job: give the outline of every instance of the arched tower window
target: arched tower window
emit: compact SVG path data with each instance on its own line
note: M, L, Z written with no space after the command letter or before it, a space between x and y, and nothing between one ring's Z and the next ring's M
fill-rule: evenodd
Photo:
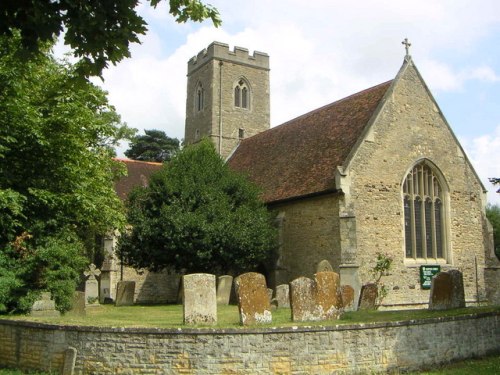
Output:
M236 84L234 88L234 103L235 107L237 107L247 109L250 107L250 100L249 89L248 85L244 79L240 79Z
M425 160L418 164L409 172L404 181L403 186L404 226L405 248L405 255L406 259L446 259L447 255L446 246L446 242L444 206L444 194L443 185L437 173Z
M204 108L204 99L205 101L204 95L205 95L203 87L201 83L198 83L196 91L195 104L197 112L198 111L202 111Z

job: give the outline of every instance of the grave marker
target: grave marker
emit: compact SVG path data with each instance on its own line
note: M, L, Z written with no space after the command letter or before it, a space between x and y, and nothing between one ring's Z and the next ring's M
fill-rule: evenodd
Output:
M217 308L216 285L216 279L215 275L199 273L197 274L190 274L182 276L183 290L183 308L184 324L215 324L217 321Z
M270 323L272 320L272 316L269 297L264 275L258 273L250 272L238 276L235 280L235 286L238 303L241 324L245 325L249 325L257 323Z

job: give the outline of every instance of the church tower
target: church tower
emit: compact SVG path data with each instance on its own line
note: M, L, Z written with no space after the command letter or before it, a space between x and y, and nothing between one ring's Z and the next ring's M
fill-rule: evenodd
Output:
M270 128L269 56L265 53L255 51L253 55L249 55L248 50L236 46L232 52L227 44L214 42L196 56L190 59L188 63L185 135L185 144L197 143L202 138L207 137L211 139L220 155L224 158L228 157L241 139L255 135Z

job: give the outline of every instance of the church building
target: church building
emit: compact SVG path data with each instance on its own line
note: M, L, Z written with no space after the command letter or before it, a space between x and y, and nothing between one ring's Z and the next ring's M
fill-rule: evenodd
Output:
M270 287L289 282L300 276L312 277L319 261L327 259L340 275L342 284L350 284L358 294L362 285L374 280L371 273L379 253L394 259L390 273L382 279L389 293L383 302L388 308L421 307L428 303L429 293L420 283L420 266L439 266L441 270L458 269L463 273L466 300L470 305L490 299L499 302L500 264L493 251L491 227L485 216L486 190L408 53L395 78L305 114L276 127L270 128L269 55L259 52L249 55L248 50L237 47L232 51L226 44L214 42L188 62L185 141L188 145L208 136L231 168L246 175L262 189L262 196L270 210L274 212L279 230L279 258L276 264L267 265L267 279Z

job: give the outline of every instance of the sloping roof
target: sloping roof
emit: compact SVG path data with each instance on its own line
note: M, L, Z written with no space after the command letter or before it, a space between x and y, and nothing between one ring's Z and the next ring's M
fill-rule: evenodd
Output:
M115 160L124 163L127 169L127 176L124 176L115 182L115 189L120 199L125 200L132 189L138 186L147 186L150 176L153 172L157 171L162 167L162 163L138 161L134 160L116 158Z
M379 104L393 81L388 81L315 110L269 130L243 140L227 162L232 169L245 173L255 183L263 189L263 198L267 203L328 191L335 189L335 168L343 164L375 112Z

